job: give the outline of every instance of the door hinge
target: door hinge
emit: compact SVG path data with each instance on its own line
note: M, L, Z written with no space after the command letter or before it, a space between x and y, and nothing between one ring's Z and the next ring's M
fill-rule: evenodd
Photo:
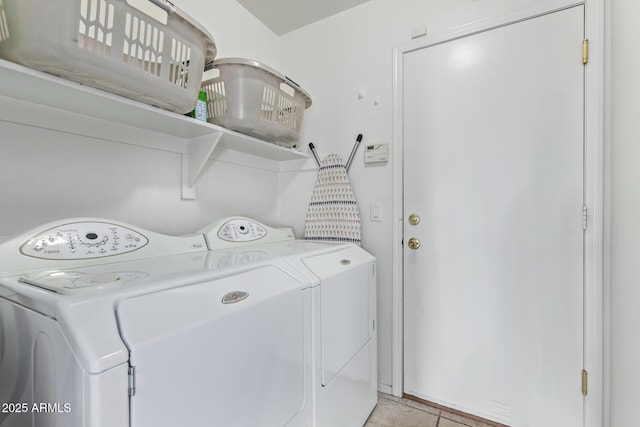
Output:
M582 220L583 230L587 230L588 224L588 209L586 205L583 205L582 208Z
M582 60L583 64L587 64L589 59L589 41L588 39L584 39L582 43Z
M586 370L582 370L581 377L581 388L582 394L583 396L587 396L588 392L588 374Z
M129 396L131 397L135 395L136 391L135 370L135 366L129 366L128 371L128 386Z

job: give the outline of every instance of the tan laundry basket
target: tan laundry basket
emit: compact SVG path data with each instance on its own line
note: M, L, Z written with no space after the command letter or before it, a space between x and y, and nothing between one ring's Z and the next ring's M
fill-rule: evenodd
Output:
M292 80L275 70L257 61L239 58L225 58L214 61L213 68L218 70L219 76L202 82L202 88L207 92L208 122L285 146L290 148L297 143L305 109L311 105L312 101L308 93Z
M179 113L191 111L196 103L205 66L215 58L216 48L213 38L206 29L170 2L165 0L81 0L0 0L0 58ZM131 5L143 2L145 9Z

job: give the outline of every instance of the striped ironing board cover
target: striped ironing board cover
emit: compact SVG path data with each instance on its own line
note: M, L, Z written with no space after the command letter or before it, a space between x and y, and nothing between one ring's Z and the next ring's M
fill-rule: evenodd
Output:
M321 162L305 221L305 239L325 241L361 243L361 224L360 215L353 190L350 183L345 165L341 158L334 153L324 158Z

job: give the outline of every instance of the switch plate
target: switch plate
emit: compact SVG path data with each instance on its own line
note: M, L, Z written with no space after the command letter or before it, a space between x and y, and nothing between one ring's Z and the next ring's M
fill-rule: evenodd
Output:
M371 202L370 207L370 221L373 222L381 222L382 220L381 208L379 203L377 202Z

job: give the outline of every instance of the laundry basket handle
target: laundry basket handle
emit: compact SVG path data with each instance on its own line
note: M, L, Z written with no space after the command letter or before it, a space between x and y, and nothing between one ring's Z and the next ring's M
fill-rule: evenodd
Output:
M300 92L304 96L305 100L305 108L307 108L312 105L311 104L312 102L309 94L297 83L287 76L281 76L284 77L285 83L291 86L296 90Z
M288 84L292 85L295 88L293 89L300 90L301 88L301 86L297 83L291 79L287 76L284 76L284 78Z
M171 14L175 13L176 9L175 5L167 0L149 0L150 2L159 7L169 14Z

